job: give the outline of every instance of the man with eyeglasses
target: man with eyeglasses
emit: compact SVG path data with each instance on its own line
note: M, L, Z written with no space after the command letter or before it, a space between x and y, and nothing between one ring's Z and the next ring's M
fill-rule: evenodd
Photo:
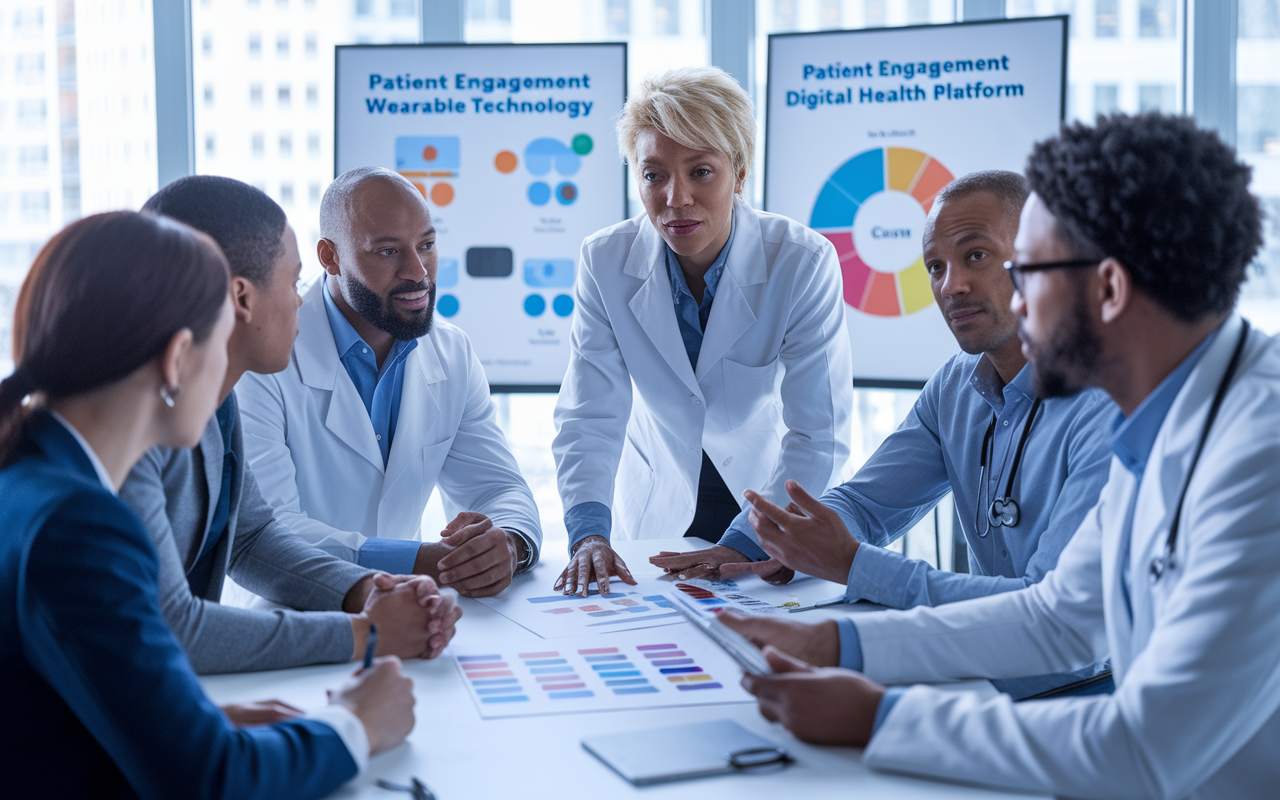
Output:
M864 672L813 668L767 647L775 675L743 682L760 700L762 713L808 741L866 746L861 759L870 766L1059 796L1105 798L1236 798L1272 796L1280 778L1280 479L1280 339L1264 335L1232 312L1251 261L1262 243L1261 205L1249 191L1251 171L1214 132L1197 129L1191 118L1153 114L1101 117L1096 126L1072 125L1034 149L1026 171L1033 191L1022 213L1012 273L1020 287L1013 306L1042 398L1101 386L1121 409L1110 421L1113 458L1108 483L1048 577L1025 590L932 609L857 615L848 639L822 627L722 615L739 632L797 654L813 654L854 644ZM1109 653L1116 672L1114 694L1019 704L915 686L885 690L883 685L1069 668Z
M792 569L847 585L846 601L866 600L895 608L938 605L1024 588L1045 578L1106 481L1109 456L1107 423L1115 406L1098 390L1046 401L1037 401L1010 305L1014 287L1003 265L1012 255L1019 214L1028 192L1023 177L1008 171L984 171L962 177L945 188L934 201L923 232L924 258L937 304L963 351L937 370L906 419L851 480L826 492L818 501L794 481L786 486L793 503L785 510L748 491L758 511L743 511L716 547L693 554L656 556L653 563L688 577L713 574L728 578L752 570L768 580L787 579ZM929 512L950 491L968 547L971 573L948 572L885 548ZM1080 670L999 681L996 687L1018 699L1070 688L1075 694L1110 690L1104 663Z

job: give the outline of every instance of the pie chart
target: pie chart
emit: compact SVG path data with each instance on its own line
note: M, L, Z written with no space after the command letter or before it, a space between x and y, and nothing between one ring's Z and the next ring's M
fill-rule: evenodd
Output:
M874 148L857 154L837 168L821 188L813 208L809 225L832 241L840 260L845 303L866 314L882 317L906 316L928 307L934 302L929 279L923 260L921 239L925 220L937 193L954 178L950 171L932 156L910 148Z

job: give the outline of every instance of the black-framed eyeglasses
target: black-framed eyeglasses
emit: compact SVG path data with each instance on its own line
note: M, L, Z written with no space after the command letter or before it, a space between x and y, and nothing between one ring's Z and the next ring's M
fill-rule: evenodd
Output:
M1078 259L1061 261L1020 264L1013 261L1005 261L1003 267L1009 274L1017 291L1022 292L1025 273L1055 269L1080 268L1094 266L1100 264L1103 259Z

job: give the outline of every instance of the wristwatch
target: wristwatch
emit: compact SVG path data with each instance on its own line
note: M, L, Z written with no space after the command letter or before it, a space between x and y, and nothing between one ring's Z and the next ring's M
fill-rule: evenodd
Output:
M515 574L521 573L529 569L534 565L536 557L536 551L529 539L522 533L516 530L510 529L504 529L523 543L524 547L524 552L516 565Z

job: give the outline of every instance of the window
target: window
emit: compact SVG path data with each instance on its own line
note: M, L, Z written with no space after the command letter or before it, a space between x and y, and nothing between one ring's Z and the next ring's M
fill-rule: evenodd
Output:
M312 206L316 206L320 203L321 197L320 187L319 183L313 181L309 184L308 191L308 198L309 202Z
M290 39L288 33L281 33L277 35L276 50L277 58L286 59L290 56Z
M38 177L45 175L48 165L48 145L22 145L18 151L18 174L23 176Z
M306 34L304 48L306 57L313 59L317 57L318 51L316 34L312 33Z
M21 222L32 224L45 224L49 222L50 216L50 194L46 191L23 191L20 197L20 213L19 217Z
M248 50L251 58L260 58L262 54L262 44L260 34L251 34L248 41Z
M1239 310L1261 329L1269 333L1280 333L1280 0L1239 0L1237 55L1237 148L1242 159L1253 167L1252 191L1260 198L1264 213L1264 244L1250 270L1249 278L1241 292Z
M1095 24L1094 28L1095 36L1099 38L1114 38L1119 36L1119 0L1095 0Z
M1238 34L1241 39L1271 39L1280 38L1280 0L1240 0L1238 18Z
M1094 115L1101 115L1109 114L1119 109L1119 87L1115 85L1095 85L1094 90Z
M367 17L373 15L373 0L356 0L355 7L355 12L357 16Z
M908 7L908 20L910 24L926 23L929 22L931 14L931 0L909 0Z
M312 158L320 158L321 142L319 133L309 133L307 140L307 144L308 156Z
M203 88L203 100L205 108L213 108L214 104L214 87L210 84L206 84Z
M390 14L394 17L415 17L417 13L417 5L416 0L390 0Z
M679 0L654 0L653 13L653 31L656 36L678 36L680 31L680 5Z
M44 80L45 57L43 53L19 53L15 59L15 74L16 82L20 84L38 84Z
M613 37L626 37L630 32L630 0L607 0L606 7L606 29L608 34Z
M1139 94L1138 111L1144 111L1175 112L1177 104L1176 97L1176 86L1169 84L1143 84L1138 87Z
M282 133L279 137L279 151L281 158L287 159L292 157L293 151L293 142L291 133Z
M39 39L43 33L43 7L36 6L17 9L14 13L13 20L13 31L15 39Z
M256 83L250 85L250 106L255 109L260 109L263 105L263 88L261 84Z
M213 57L213 38L211 33L204 33L201 38L201 42L202 56L207 59Z
M887 5L886 0L866 0L865 7L865 18L864 23L865 27L883 27L887 25Z
M1175 34L1176 12L1173 0L1139 0L1139 36L1145 38L1172 38Z
M288 110L291 106L291 87L287 84L283 84L278 87L277 94L277 99L278 107L282 110Z
M292 182L285 182L281 184L280 195L280 201L282 205L291 206L294 204L294 188Z
M204 141L204 154L206 158L213 159L216 155L216 147L215 136L212 134L206 134Z
M306 101L308 108L313 109L317 108L319 104L319 87L315 84L309 84L306 89Z
M251 140L251 151L254 158L260 159L265 156L265 136L261 133L253 133Z
M17 104L16 125L19 130L36 130L41 129L45 126L47 117L47 101L43 98L20 99Z

